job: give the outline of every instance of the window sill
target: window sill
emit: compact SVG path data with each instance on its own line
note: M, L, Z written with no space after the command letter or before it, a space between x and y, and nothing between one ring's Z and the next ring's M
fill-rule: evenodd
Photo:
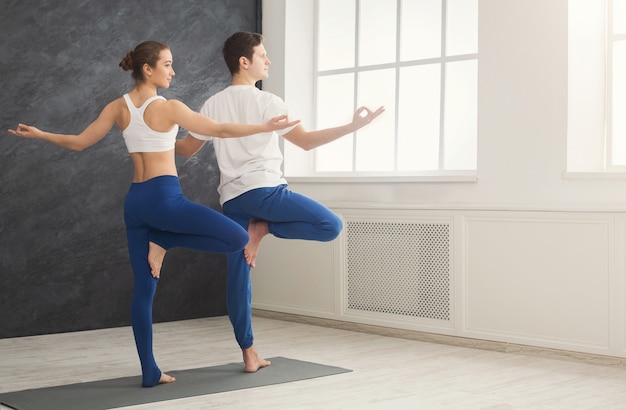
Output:
M574 172L570 171L563 172L563 178L569 180L626 180L626 172L599 171Z
M476 182L478 178L476 171L456 171L447 173L433 173L411 174L402 175L396 174L392 175L356 174L344 174L338 173L320 174L313 176L286 176L287 181L295 183L437 183Z

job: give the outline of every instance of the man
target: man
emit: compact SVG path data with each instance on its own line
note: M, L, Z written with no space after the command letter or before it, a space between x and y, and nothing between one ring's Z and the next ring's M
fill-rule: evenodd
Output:
M307 151L351 133L368 124L385 110L382 106L373 112L364 106L355 112L351 123L338 127L309 132L299 125L274 132L258 134L246 138L222 139L192 133L183 140L177 140L176 153L185 156L193 156L206 141L212 139L220 172L220 183L218 190L224 214L233 219L248 231L249 241L243 252L227 255L228 272L227 281L227 307L237 341L242 349L246 372L253 372L272 363L259 357L253 345L250 268L254 266L262 238L269 233L279 238L330 241L337 237L343 227L340 218L325 206L302 195L289 190L280 170L283 158L279 145L279 135ZM272 117L287 114L287 106L281 98L254 87L257 81L268 78L268 70L271 63L264 48L262 35L248 32L237 32L227 39L223 48L224 59L232 75L232 84L207 100L201 109L201 113L223 123L261 123Z

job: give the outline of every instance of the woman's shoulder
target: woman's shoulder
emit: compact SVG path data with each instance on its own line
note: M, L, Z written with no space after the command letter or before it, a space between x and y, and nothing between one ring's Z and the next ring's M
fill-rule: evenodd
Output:
M114 107L126 107L126 100L125 98L126 94L124 95L119 97L111 101L107 104L107 106Z
M169 118L171 121L176 122L181 118L181 115L187 115L191 112L193 112L185 103L177 99L174 98L170 99L155 99L149 106L154 107L155 111L159 113L159 115Z
M188 108L186 104L180 100L174 98L170 99L167 99L164 98L160 99L155 99L154 103L160 105L169 109L173 109Z
M117 113L121 111L122 110L127 109L127 106L124 97L120 97L116 99L111 101L105 106L104 111L109 111Z

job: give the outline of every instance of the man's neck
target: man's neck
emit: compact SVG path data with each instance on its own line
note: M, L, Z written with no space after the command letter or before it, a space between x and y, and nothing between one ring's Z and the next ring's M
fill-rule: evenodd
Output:
M250 76L240 75L237 74L232 77L231 85L235 86L236 85L247 85L254 86L258 80L248 77Z

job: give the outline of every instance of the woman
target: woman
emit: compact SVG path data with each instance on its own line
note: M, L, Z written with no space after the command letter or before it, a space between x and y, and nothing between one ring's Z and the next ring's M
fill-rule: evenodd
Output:
M179 126L196 133L226 138L237 137L276 130L295 125L300 121L289 122L285 116L276 117L265 124L221 124L192 110L179 100L167 100L157 94L157 88L168 88L174 75L172 55L168 45L155 41L148 41L140 44L123 58L119 65L126 71L132 70L135 87L122 97L110 102L93 122L78 135L49 133L20 123L15 130L9 129L9 133L22 137L40 139L76 151L81 151L102 139L115 124L121 130L134 167L134 176L124 204L124 214L130 259L135 281L131 310L132 325L142 369L142 386L152 387L160 383L174 382L175 378L161 372L154 359L152 348L152 305L163 259L167 249L177 246L217 253L241 252L248 240L247 232L236 223L210 208L187 200L182 193L175 164L175 143Z

